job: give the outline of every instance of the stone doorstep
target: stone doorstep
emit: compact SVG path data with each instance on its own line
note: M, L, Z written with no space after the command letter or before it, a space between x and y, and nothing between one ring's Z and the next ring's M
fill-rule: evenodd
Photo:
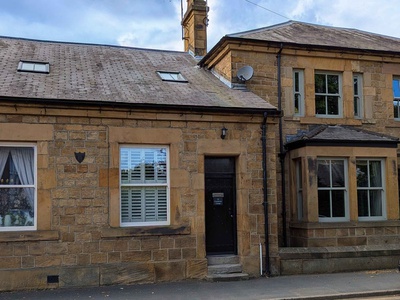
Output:
M239 264L224 264L220 265L212 265L208 266L208 273L209 275L220 274L241 273L242 273L242 266Z
M213 265L232 264L239 264L240 262L239 257L236 255L215 255L213 256L207 256L208 266Z
M219 255L215 256L211 256L207 257L208 263L208 276L205 278L209 281L227 281L244 280L249 279L249 275L242 272L242 267L239 261L239 257L235 255Z
M220 274L208 275L206 278L207 281L215 281L213 282L222 281L230 281L247 280L249 279L249 275L245 273L232 273L230 274Z

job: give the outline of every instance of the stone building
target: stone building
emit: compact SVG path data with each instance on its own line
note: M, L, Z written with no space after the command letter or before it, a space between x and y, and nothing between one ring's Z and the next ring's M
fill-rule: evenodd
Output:
M396 267L399 253L398 143L400 84L400 40L352 29L336 28L291 21L273 26L225 36L207 53L207 6L204 0L189 0L182 22L185 52L162 51L123 47L42 41L1 37L0 42L0 222L0 290L156 282L195 278L218 277L220 272L234 272L236 277L343 271Z
M229 88L209 72L196 66L197 62L189 53L94 45L51 42L1 37L0 45L0 196L0 290L86 286L179 280L190 278L204 279L208 273L207 255L215 253L233 254L241 276L257 276L259 272L259 244L264 242L265 232L263 203L268 198L271 212L276 205L275 182L275 128L279 114L276 108L251 92ZM270 185L264 194L264 181Z
M203 68L212 72L230 87L243 85L282 111L283 116L279 121L277 136L277 192L278 198L277 225L279 234L278 251L276 247L268 254L271 264L271 274L289 274L346 271L381 268L395 268L400 254L399 239L400 230L398 184L398 145L400 122L399 106L400 88L400 39L351 29L322 26L293 21L240 33L225 35L198 64ZM240 80L237 75L244 69L253 71L253 76Z

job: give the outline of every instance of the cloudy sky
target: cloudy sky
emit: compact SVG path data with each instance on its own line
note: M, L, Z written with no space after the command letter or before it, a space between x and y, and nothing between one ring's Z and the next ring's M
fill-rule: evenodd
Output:
M116 45L169 50L183 50L183 43L181 37L181 0L0 0L0 35L45 40ZM208 44L210 49L224 35L268 26L293 20L332 26L354 28L377 33L399 37L400 11L399 0L208 0L209 11ZM183 0L184 11L187 0Z

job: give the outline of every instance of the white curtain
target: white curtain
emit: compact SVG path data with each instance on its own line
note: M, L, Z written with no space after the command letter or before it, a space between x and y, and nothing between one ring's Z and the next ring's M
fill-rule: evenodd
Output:
M12 148L11 153L12 159L22 185L33 185L34 183L33 153L32 148ZM34 208L34 187L24 187L24 190L28 197L29 203L32 209Z
M8 148L0 148L0 180L3 173L8 157L10 149Z

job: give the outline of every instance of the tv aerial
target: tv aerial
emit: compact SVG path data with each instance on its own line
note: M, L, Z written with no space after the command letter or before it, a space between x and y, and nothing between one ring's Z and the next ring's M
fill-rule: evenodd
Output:
M237 76L240 81L243 82L247 81L252 78L254 72L252 67L250 66L245 66L241 68L237 71Z

